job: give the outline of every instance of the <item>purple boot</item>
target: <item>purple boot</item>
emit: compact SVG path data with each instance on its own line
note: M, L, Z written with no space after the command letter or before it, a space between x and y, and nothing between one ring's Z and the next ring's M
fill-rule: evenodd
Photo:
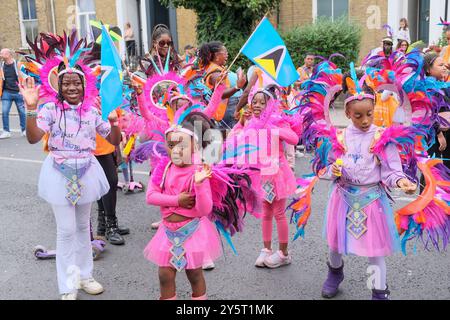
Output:
M327 278L323 285L322 292L322 297L327 298L332 298L336 296L337 295L340 283L344 280L344 274L343 272L344 264L342 261L342 266L338 268L332 268L329 262L327 262L328 268L329 269Z
M385 290L382 290L372 289L372 300L390 300L389 298L390 292L388 289L387 285Z

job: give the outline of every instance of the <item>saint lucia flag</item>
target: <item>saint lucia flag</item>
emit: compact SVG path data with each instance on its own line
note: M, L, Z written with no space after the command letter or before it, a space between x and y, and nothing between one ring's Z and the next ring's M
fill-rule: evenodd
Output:
M101 80L100 91L102 114L103 121L104 119L105 121L110 113L121 105L123 100L122 95L122 69L121 60L116 48L109 34L104 25L102 25L101 56Z
M245 55L255 64L263 70L269 75L281 86L285 87L290 85L296 81L299 77L288 51L283 41L268 19L265 16L240 51Z

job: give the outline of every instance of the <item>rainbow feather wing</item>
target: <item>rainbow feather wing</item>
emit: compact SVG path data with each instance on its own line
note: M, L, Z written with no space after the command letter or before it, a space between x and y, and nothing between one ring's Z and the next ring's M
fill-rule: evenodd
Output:
M424 134L420 129L412 127L398 126L392 126L384 130L383 130L380 137L375 137L376 143L372 146L371 151L372 152L380 157L385 162L389 161L385 153L386 146L389 144L395 144L398 150L402 161L403 170L410 180L418 182L416 174L417 170L417 160L415 148L416 138L417 135ZM380 134L379 130L376 134Z
M216 225L219 231L224 237L234 252L237 252L230 238L237 232L243 232L243 221L246 213L252 213L259 212L261 207L261 200L257 192L252 185L251 179L252 169L240 169L228 166L216 165L211 168L213 173L210 179L210 184L212 193L213 209L209 217Z
M311 78L302 85L302 97L300 100L300 108L302 109L303 127L304 129L302 133L301 140L308 150L315 149L318 139L330 133L328 129L331 125L329 114L330 102L336 93L342 89L342 72L331 61L323 61L315 67Z
M406 255L406 246L408 241L415 239L422 239L425 249L429 250L433 247L437 250L446 249L450 240L450 170L438 159L429 159L423 158L419 163L419 168L424 176L426 185L421 195L414 201L402 208L396 211L395 220L400 234L403 234L402 239L402 250Z
M312 175L305 176L297 179L297 183L298 187L296 192L296 196L291 202L285 210L291 210L291 217L290 221L296 225L296 233L293 240L295 241L300 236L304 238L305 228L311 213L311 198L312 192L316 183L319 179L316 175L312 174Z

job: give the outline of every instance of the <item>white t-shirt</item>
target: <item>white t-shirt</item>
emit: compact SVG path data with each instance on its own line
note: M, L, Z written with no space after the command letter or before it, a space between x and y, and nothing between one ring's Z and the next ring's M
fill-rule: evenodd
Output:
M405 30L401 29L397 32L397 40L404 40L408 41L409 45L411 43L410 36L409 28Z

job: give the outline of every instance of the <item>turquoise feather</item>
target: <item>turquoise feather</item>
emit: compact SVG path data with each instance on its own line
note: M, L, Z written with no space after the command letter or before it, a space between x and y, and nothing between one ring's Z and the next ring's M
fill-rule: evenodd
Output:
M215 221L215 224L220 233L222 234L226 241L228 243L235 255L237 255L237 251L231 239L231 235L225 230L223 226L219 221Z

